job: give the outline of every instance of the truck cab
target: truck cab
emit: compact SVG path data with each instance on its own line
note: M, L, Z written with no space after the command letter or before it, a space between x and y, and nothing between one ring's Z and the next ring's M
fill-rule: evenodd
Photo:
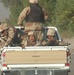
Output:
M10 46L2 48L1 59L1 69L2 75L14 75L12 74L17 75L67 75L70 70L70 49L69 51L68 46L27 46L24 48L18 46L14 47L11 47ZM55 29L56 33L55 36L56 34L55 38L61 42L62 40L59 33L57 28L55 27L44 27L44 36L45 34L44 38L46 39L46 36L47 30L53 28L51 29Z

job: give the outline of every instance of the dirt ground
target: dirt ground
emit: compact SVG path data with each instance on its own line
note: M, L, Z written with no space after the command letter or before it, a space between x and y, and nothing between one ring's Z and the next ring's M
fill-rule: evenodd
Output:
M64 38L62 39L66 42L69 42L71 45L68 46L69 49L74 52L74 37L70 38Z

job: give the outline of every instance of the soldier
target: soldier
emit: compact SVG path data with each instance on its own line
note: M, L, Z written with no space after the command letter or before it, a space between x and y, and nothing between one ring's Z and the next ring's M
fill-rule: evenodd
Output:
M41 45L39 44L41 43L37 42L36 35L34 31L29 31L28 34L28 38L26 42L25 41L25 46L36 46Z
M59 41L55 39L55 30L53 29L48 29L47 34L47 41L46 45L49 46L58 46L59 45Z
M47 31L47 35L48 45L51 46L55 46L59 45L59 41L55 39L55 30L54 29L50 29Z
M5 25L1 25L0 29L1 37L4 37L1 39L5 41L3 42L2 42L0 46L3 47L10 45L15 46L15 44L21 46L21 44L23 40L24 33L21 31L12 27L8 27L7 24Z
M42 40L43 36L42 29L43 31L43 24L45 21L45 19L46 21L48 17L46 11L38 4L38 0L29 0L30 6L29 6L25 8L24 9L20 14L20 16L19 16L17 24L20 25L21 25L25 18L25 23L26 21L25 26L25 31L29 31L32 30L36 31L36 32L38 36L37 35L38 39L38 40Z
M6 42L2 39L4 38L0 36L0 49L3 42L4 43Z
M0 31L1 33L2 38L3 36L3 40L6 41L2 43L1 46L1 47L8 46L12 40L14 36L14 33L13 28L8 28L7 24L3 24L5 25L1 25Z

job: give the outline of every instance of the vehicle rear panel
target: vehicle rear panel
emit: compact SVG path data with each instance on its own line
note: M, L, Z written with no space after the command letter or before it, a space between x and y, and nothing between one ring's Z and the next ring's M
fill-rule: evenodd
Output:
M31 50L33 51L6 51L5 56L5 63L8 64L63 64L67 62L66 54L66 50L44 50L46 51L42 50L44 51L40 50L42 51L38 50L33 50L35 51Z

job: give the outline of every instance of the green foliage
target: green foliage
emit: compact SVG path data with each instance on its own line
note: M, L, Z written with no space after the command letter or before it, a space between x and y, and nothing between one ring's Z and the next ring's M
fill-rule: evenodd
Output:
M47 10L49 18L48 17L48 22L46 22L46 25L52 26L56 26L61 32L65 32L66 31L70 32L70 34L74 35L73 33L74 31L74 0L39 0L39 4L44 8ZM13 24L14 26L17 22L18 17L20 13L24 8L25 7L29 5L29 4L28 0L0 0L4 3L5 7L11 8L10 9L11 13L10 17L12 26Z
M16 24L18 17L20 13L24 7L23 5L22 7L22 2L18 1L19 0L14 0L13 4L10 6L11 16L10 16L12 20L11 22L14 26ZM16 3L16 4L15 5L15 3Z
M10 21L11 25L16 25L18 17L20 13L23 9L24 7L22 2L20 1L22 0L0 0L4 3L5 7L8 7L9 8L11 13L10 17Z

